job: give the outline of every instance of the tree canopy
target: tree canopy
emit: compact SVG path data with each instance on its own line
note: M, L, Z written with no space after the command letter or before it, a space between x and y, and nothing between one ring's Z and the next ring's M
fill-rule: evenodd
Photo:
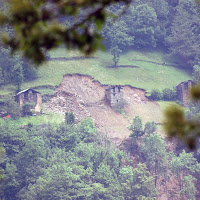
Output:
M101 36L100 31L109 13L106 9L109 5L117 3L123 3L128 5L132 0L107 0L99 1L85 0L81 1L77 0L72 0L68 1L62 0L53 1L49 0L34 0L36 1L28 0L10 0L7 12L1 13L0 20L2 24L13 27L12 33L4 35L3 39L5 43L11 47L13 52L17 50L22 51L23 55L31 59L38 64L45 60L45 52L50 49L64 45L68 48L77 48L86 54L89 54L93 52L98 48L102 46L100 42ZM67 17L73 19L69 25L62 23L62 17Z

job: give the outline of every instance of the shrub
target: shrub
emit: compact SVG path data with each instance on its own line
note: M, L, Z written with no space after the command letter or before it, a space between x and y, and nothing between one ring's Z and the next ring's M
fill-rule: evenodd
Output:
M137 137L135 138L142 136L144 134L142 122L142 118L138 116L136 116L133 120L133 124L131 125L130 130L132 130L132 134L131 132L130 137Z
M159 90L155 89L154 88L151 92L151 98L154 100L161 100L162 98L162 94Z
M11 118L15 119L19 118L21 114L20 112L20 108L18 103L14 101L14 98L10 96L8 96L2 101L2 105L0 109L0 112L5 113L3 114L8 115L8 113L11 117Z
M163 95L163 100L169 101L176 100L176 95L177 95L175 90L172 90L168 88L165 88L164 90L163 88L162 95L163 93L162 97Z
M66 112L65 115L65 123L69 125L70 125L74 124L75 120L75 117L73 113L71 112Z
M154 121L152 122L147 122L145 125L145 127L144 132L148 134L151 134L156 132L157 130L157 126L155 122Z

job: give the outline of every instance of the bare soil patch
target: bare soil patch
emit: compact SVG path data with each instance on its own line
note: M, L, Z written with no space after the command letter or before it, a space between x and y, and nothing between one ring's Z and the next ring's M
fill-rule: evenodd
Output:
M108 135L114 142L119 144L122 140L130 136L130 131L128 128L131 124L134 117L138 115L142 117L144 123L148 121L154 121L157 123L161 123L161 110L159 105L155 102L148 99L145 95L145 91L140 89L134 88L130 86L124 86L124 99L127 103L125 107L125 116L115 111L109 106L105 100L105 90L107 87L107 85L103 85L97 81L88 76L85 76L76 74L74 75L68 75L64 76L61 84L57 87L56 91L56 95L48 102L44 106L48 111L52 111L56 113L61 113L64 115L66 111L74 113L77 121L81 121L83 119L87 117L92 117L96 125L100 131Z

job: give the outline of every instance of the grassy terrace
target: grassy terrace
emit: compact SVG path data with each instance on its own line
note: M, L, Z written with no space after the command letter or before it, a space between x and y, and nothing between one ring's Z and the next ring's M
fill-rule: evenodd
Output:
M64 121L64 116L62 116L58 114L52 113L47 113L49 114L33 116L21 117L16 120L4 119L0 119L0 125L5 123L11 125L26 125L30 123L34 125L47 124L49 123L54 124L59 124Z
M56 60L48 61L38 68L38 79L34 80L35 81L25 83L22 85L22 89L31 87L48 85L55 86L59 85L61 83L63 75L68 74L78 73L92 76L95 80L99 80L103 84L112 84L129 85L140 88L150 91L153 89L163 89L167 87L172 88L173 87L182 81L187 80L191 78L186 72L177 68L170 66L165 66L161 64L163 63L170 64L174 64L169 62L169 58L163 54L159 52L145 52L131 51L124 54L120 57L119 65L131 65L138 66L138 68L111 68L107 67L113 65L112 57L109 53L105 52L97 52L94 56L96 57L92 59L72 60ZM57 58L62 57L71 58L81 56L78 52L68 52L64 49L58 49L51 52L50 55L51 58ZM0 94L4 95L11 92L15 88L12 86L8 86L0 89ZM40 92L44 94L48 93L49 94L53 93L53 89L46 89L42 88ZM161 63L160 66L159 64L149 63L152 62Z

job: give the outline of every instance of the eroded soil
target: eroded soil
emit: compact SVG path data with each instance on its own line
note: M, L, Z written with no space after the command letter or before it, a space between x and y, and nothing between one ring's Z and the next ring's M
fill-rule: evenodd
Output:
M118 113L111 108L105 100L105 90L107 86L101 84L97 81L88 76L79 75L75 74L76 75L67 75L63 77L63 80L56 90L56 96L51 99L51 100L44 105L46 110L64 114L66 111L74 113L77 121L81 121L83 119L87 117L92 117L96 125L100 131L108 135L114 142L119 143L122 139L126 138L130 135L130 131L128 128L132 122L133 118L138 115L142 117L144 123L148 121L154 121L157 123L161 123L161 110L159 106L156 102L151 101L145 97L145 91L140 89L135 88L128 86L124 86L124 99L127 103L125 107L125 114Z

